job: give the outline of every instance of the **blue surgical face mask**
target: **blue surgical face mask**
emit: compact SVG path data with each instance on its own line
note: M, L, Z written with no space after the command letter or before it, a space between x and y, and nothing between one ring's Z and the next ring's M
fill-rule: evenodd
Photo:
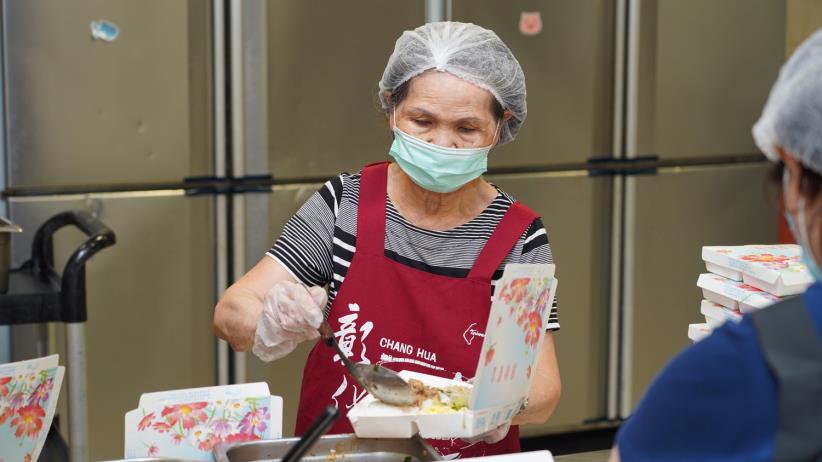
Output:
M785 217L789 227L795 239L800 246L802 250L801 254L802 262L808 269L814 280L818 282L822 281L822 272L813 255L808 236L808 230L805 215L805 199L800 195L797 213L797 223L795 223L792 216L787 210L787 205L785 212ZM783 198L787 197L788 186L790 176L786 166L783 172Z
M448 148L433 144L412 136L399 129L396 120L396 111L394 111L394 140L390 148L389 152L403 171L416 183L424 189L440 193L452 192L482 175L487 169L487 157L493 145L477 148ZM499 121L494 135L499 128Z

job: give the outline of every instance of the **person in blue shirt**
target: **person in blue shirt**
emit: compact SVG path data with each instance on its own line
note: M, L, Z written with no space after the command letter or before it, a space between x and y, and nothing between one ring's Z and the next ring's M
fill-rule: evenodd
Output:
M633 414L619 430L611 461L789 461L822 460L822 282L819 265L822 260L822 33L821 29L801 45L782 68L753 134L758 146L775 165L771 180L782 186L786 218L803 252L803 259L815 281L805 293L744 317L739 323L729 322L708 337L683 351L668 364L652 383Z

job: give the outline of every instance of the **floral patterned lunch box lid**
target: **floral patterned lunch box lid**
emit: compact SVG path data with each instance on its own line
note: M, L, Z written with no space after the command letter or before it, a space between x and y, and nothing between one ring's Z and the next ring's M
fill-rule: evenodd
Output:
M801 261L801 247L794 244L769 245L719 246L703 246L702 255L703 260L710 264L718 265L725 268L741 272L746 283L779 296L791 295L801 293L812 281L812 277L806 267Z
M213 460L213 448L219 443L282 438L282 398L271 396L266 383L245 384L189 389L143 394L138 407L125 415L125 458L155 457L209 461Z
M704 290L707 299L731 308L738 308L743 312L766 307L781 300L781 298L739 281L733 281L710 273L700 274L698 281L697 286ZM738 306L729 306L723 302L725 298L738 304ZM717 294L722 298L718 300L711 297L712 294Z

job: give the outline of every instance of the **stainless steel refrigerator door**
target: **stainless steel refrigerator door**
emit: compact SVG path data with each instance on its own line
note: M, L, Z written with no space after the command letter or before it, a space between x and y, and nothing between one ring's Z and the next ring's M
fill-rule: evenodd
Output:
M268 153L269 169L276 178L329 177L343 171L356 171L365 164L387 158L391 139L386 118L379 106L377 98L378 84L396 40L404 30L415 28L424 22L424 1L342 0L330 2L318 0L283 0L268 3L267 51L268 63Z
M630 352L629 364L622 364L630 374L629 407L633 408L652 379L675 354L689 344L687 329L688 323L705 322L698 309L703 296L696 286L697 275L706 272L700 249L705 245L735 245L776 242L776 207L779 199L769 201L766 197L765 173L768 165L763 163L716 167L699 167L676 169L662 169L657 176L636 176L628 181L635 181L636 217L629 226L634 230L630 258L634 261L633 283L629 288L633 293L631 313L626 320L632 333L626 341Z
M160 191L147 193L102 194L89 198L78 196L56 196L10 200L11 216L24 227L25 232L13 241L13 257L16 266L29 256L31 240L37 227L55 213L69 209L83 209L97 212L99 218L116 233L118 243L93 257L87 265L87 304L86 345L88 372L88 405L91 461L121 458L123 454L124 428L123 419L126 412L136 408L140 395L145 392L213 385L215 375L215 344L211 327L214 302L213 197L184 197L180 191ZM60 268L70 253L84 238L79 231L68 228L56 234L55 249L57 263ZM63 325L52 324L51 344L65 363Z
M541 215L546 228L557 267L559 285L557 290L560 331L554 333L562 383L562 396L556 411L546 424L521 427L522 436L533 436L570 430L580 427L589 420L605 416L607 378L609 261L610 257L610 178L589 178L586 172L566 172L553 174L497 175L488 178L493 182Z
M757 153L751 134L751 127L760 115L772 84L784 59L785 41L785 2L781 0L699 0L682 2L678 0L642 0L641 7L639 41L639 61L638 154L655 154L664 159L722 156Z
M490 159L491 167L538 166L585 162L590 157L608 155L611 151L611 127L613 75L613 44L614 2L605 0L576 2L570 1L507 0L453 0L452 17L455 21L472 22L493 30L509 47L521 65L526 78L528 111L527 118L515 142L495 150ZM527 36L523 31L535 30L520 22L530 23L538 21L542 24L541 32Z
M271 194L252 194L246 196L246 260L250 268L262 258L269 258L264 255L280 234L285 223L310 196L320 188L321 184L307 183L273 187ZM284 358L271 363L265 363L252 354L246 354L246 378L248 382L263 381L268 383L272 394L283 397L284 412L283 417L283 436L292 436L296 422L299 393L303 370L309 352L314 343L300 345L296 350ZM270 217L269 222L261 222L259 217Z
M179 181L188 175L204 175L213 172L210 135L211 115L210 1L172 1L85 0L77 1L32 0L3 2L3 32L5 64L8 175L10 187L78 185L108 183ZM119 35L114 41L92 40L90 21L106 20L119 27Z

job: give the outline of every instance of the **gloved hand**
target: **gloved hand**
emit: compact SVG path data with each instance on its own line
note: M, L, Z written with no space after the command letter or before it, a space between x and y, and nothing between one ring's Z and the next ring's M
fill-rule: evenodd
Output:
M264 300L262 313L258 321L252 352L263 361L271 361L284 357L296 348L299 343L319 337L318 329L324 319L323 311L327 298L326 291L321 287L312 287L307 290L304 286L288 281L282 281L275 284L268 292Z
M489 444L497 443L503 440L507 435L511 426L511 421L509 420L503 424L489 431L472 438L465 438L464 441L474 444L474 443L483 442Z

